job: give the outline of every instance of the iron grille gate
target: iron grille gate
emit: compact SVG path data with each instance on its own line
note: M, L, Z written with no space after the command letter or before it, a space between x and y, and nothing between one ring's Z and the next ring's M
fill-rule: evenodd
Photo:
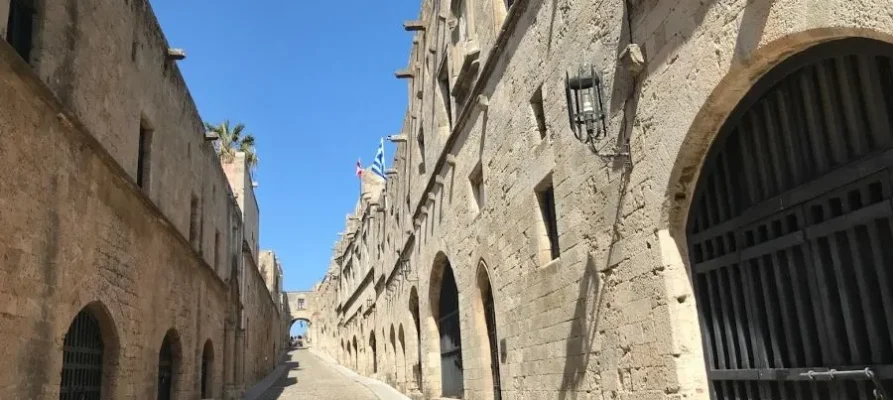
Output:
M99 400L101 393L103 367L103 351L104 347L98 322L90 312L83 310L76 316L65 336L63 350L63 363L60 392L60 400Z
M173 355L170 340L165 336L159 355L158 389L157 400L170 400L171 398L173 371Z
M494 302L492 296L488 293L485 306L485 314L488 339L489 339L491 368L493 384L494 400L501 400L501 382L498 350L497 343L497 333L495 321L495 311Z
M755 85L723 127L709 155L698 185L688 230L692 271L713 399L814 399L843 400L887 398L882 391L893 393L893 243L893 130L893 75L891 46L864 39L847 39L815 46L781 64Z

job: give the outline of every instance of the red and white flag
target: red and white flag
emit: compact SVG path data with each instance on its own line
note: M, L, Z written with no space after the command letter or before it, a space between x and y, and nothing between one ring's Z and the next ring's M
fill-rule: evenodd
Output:
M358 159L356 166L356 174L358 178L362 177L363 171L362 165L360 160Z

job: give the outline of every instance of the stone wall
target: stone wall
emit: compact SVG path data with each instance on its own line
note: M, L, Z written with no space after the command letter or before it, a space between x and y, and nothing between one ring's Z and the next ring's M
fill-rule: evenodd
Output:
M246 301L243 313L246 317L246 326L244 334L246 349L245 383L247 388L261 380L274 369L279 360L279 356L283 348L280 313L271 296L261 274L253 264L248 264L246 268Z
M700 331L688 272L685 227L687 209L702 160L721 123L757 78L793 53L828 39L860 35L890 42L893 21L884 4L802 0L709 2L663 1L516 1L507 12L502 1L467 0L469 12L460 22L445 2L423 1L419 18L427 29L416 33L408 63L410 103L387 188L378 196L364 196L342 239L337 243L329 272L318 289L321 334L315 345L361 373L376 376L417 397L441 397L441 367L437 307L443 273L449 264L458 284L465 399L493 399L489 341L482 302L490 287L495 304L499 372L503 399L647 398L651 399L708 398ZM606 136L590 145L579 142L571 130L565 94L565 73L592 62L603 79ZM536 193L549 184L554 188L560 256L552 260ZM631 42L644 52L643 70L637 75L622 55ZM443 64L452 92L448 97L437 80ZM539 125L533 105L541 98L544 124Z
M0 179L0 194L4 223L0 225L0 338L6 344L0 352L6 366L0 369L0 392L4 398L58 399L64 337L76 314L86 307L100 320L105 349L104 399L143 399L156 397L159 350L166 333L173 330L178 338L177 377L174 384L178 398L198 398L201 357L206 342L214 349L212 393L217 399L223 397L224 328L227 306L227 286L208 263L201 259L179 231L142 192L78 120L67 116L62 105L6 43L0 43L0 125L5 141L0 150L0 166L5 172Z
M34 48L31 53L31 64L36 72L61 102L107 150L132 179L136 179L139 142L141 126L153 131L148 159L150 173L145 192L185 237L190 238L191 200L198 200L198 234L194 245L209 264L214 265L221 277L228 277L229 269L217 254L217 239L221 244L231 232L227 215L231 194L219 161L210 143L205 140L203 123L176 63L165 59L169 46L147 0L117 2L64 0L38 3L35 12Z
M10 87L0 113L11 141L1 149L10 168L14 163L25 168L6 174L0 201L12 216L3 237L1 273L10 276L0 285L9 313L8 321L0 321L0 334L9 341L30 341L27 345L10 347L8 356L22 366L0 372L0 398L11 392L13 398L58 398L63 337L76 313L86 306L99 320L109 338L104 398L155 398L159 350L166 332L176 338L177 369L174 382L175 398L199 398L202 353L206 346L213 353L211 391L214 398L240 398L245 377L255 378L273 369L274 356L261 363L246 355L276 353L281 341L246 343L247 332L280 330L280 311L256 270L259 216L250 176L241 157L239 188L232 187L210 142L205 138L203 123L175 62L167 57L169 46L147 0L108 3L92 1L24 1L33 6L33 46L26 62L3 42L4 84ZM137 177L141 138L146 131L151 138L144 147L142 183ZM0 0L0 14L7 15L10 2ZM250 318L255 327L245 327Z

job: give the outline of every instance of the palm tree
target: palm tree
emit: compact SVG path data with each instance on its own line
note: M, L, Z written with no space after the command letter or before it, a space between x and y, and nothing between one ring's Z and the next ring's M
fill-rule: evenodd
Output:
M255 138L250 134L243 134L245 130L245 126L242 122L231 127L229 120L224 120L221 124L215 125L206 122L205 127L207 131L216 135L218 139L215 143L215 148L220 158L226 161L232 161L236 152L241 152L245 153L249 168L257 167L258 159L255 147Z

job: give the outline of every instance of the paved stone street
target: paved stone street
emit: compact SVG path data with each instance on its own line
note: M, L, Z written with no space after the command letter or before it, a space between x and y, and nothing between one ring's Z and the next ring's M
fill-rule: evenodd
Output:
M257 400L289 400L308 399L331 400L375 400L379 398L364 385L338 371L334 366L315 355L308 350L295 350L290 353L290 359L287 372L262 395Z

